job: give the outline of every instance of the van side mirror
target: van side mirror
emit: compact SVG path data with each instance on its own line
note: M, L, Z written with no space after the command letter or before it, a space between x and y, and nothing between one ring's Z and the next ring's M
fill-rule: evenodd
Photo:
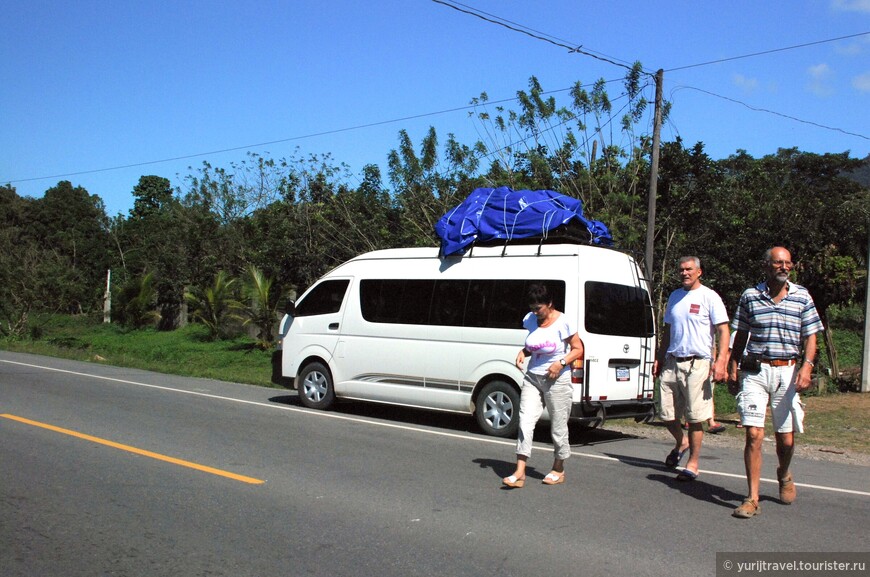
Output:
M295 301L289 298L285 305L284 310L285 314L291 317L295 315Z

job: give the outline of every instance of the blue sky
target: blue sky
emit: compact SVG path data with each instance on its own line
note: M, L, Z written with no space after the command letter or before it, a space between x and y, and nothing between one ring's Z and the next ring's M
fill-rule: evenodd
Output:
M314 0L227 2L183 1L178 2L2 0L4 32L0 37L0 183L11 182L21 196L37 197L63 179L102 197L111 216L132 208L132 190L141 175L154 174L169 178L175 187L205 160L220 168L244 160L247 150L275 158L329 153L358 176L365 163L385 165L388 152L398 146L397 132L404 128L418 144L431 124L443 142L449 132L468 145L479 137L479 127L465 110L432 114L464 107L483 91L493 101L511 98L536 75L546 91L560 91L579 81L616 80L625 74L621 67L532 38L428 0L381 1ZM853 158L870 155L870 9L870 0L700 1L463 0L461 4L619 62L641 61L647 70L665 69L664 97L672 102L671 117L661 136L668 142L680 135L688 147L701 140L712 158L724 158L742 148L757 158L785 146L818 153L851 151ZM682 67L853 35L860 36L702 66ZM554 92L558 102L567 104L565 92ZM613 97L621 90L616 82L609 91Z

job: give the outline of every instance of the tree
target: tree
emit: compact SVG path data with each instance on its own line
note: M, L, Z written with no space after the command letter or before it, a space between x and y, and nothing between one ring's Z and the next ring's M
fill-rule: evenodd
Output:
M215 278L211 286L203 288L195 288L184 295L191 308L192 317L202 323L208 330L208 335L211 340L223 339L232 335L235 326L244 323L245 319L240 313L244 307L237 299L235 290L237 281L228 277L224 271L220 271Z
M23 217L27 223L26 234L44 255L38 271L34 271L40 305L46 308L73 313L79 313L100 308L103 294L103 281L110 262L110 239L104 205L98 196L89 194L83 187L75 187L68 181L61 181L54 187L47 190L43 197L26 204L26 213Z
M187 242L194 237L183 225L181 204L174 198L170 181L162 177L151 175L142 177L132 191L135 199L128 219L122 223L118 232L119 246L123 248L128 278L153 272L160 321L158 326L162 331L176 328L181 321L185 285L189 276L187 265Z
M519 112L498 106L490 110L485 92L471 101L476 108L474 116L486 141L480 144L491 163L483 177L488 186L506 185L516 189L552 189L581 199L588 217L607 223L621 247L630 250L641 249L644 236L646 209L645 193L640 189L648 171L649 139L635 135L635 128L646 109L647 101L641 96L644 88L642 68L638 62L625 76L624 116L617 122L605 80L596 81L590 92L578 81L571 90L571 102L566 106L559 106L553 96L547 97L536 77L530 77L528 91L518 91Z
M221 224L230 224L263 208L280 199L287 188L288 161L281 159L276 161L248 151L247 158L239 163L230 162L230 169L214 167L207 161L203 162L198 172L187 176L187 191L186 200L192 204L203 204L218 220Z
M451 134L444 149L444 159L439 158L437 132L431 126L420 144L420 154L415 153L410 137L404 129L399 132L399 150L391 150L388 156L389 177L396 197L400 228L394 240L402 246L430 246L435 242L434 225L449 209L458 204L472 188L468 186L469 177L476 172L482 147L477 145L471 148L460 145Z
M35 248L30 239L24 234L26 201L17 195L15 188L9 185L0 186L0 335L7 337L21 337L28 326L29 314L34 305L35 297L31 280L34 275L33 271L27 269L25 265L36 260L27 257Z

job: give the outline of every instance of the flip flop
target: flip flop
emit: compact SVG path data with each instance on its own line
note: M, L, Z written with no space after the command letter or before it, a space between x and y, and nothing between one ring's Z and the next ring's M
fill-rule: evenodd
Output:
M673 450L669 453L664 462L666 466L670 468L674 468L678 466L683 457L689 450L688 446L687 448L681 451L676 449Z
M676 480L682 482L688 482L696 480L699 474L687 469L682 469L676 477Z
M708 428L707 433L717 434L726 430L726 428L723 424L719 423L718 422L715 426Z
M525 481L525 477L519 478L513 475L503 478L503 485L512 488L523 488Z
M550 485L555 485L560 484L565 482L565 473L560 474L553 472L549 472L545 477L542 482L543 484Z

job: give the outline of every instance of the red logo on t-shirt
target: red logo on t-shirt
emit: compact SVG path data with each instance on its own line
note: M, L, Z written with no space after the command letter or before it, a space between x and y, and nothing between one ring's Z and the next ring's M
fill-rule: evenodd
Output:
M690 307L690 311L689 309L690 314L699 314L700 312L700 304L691 304Z

